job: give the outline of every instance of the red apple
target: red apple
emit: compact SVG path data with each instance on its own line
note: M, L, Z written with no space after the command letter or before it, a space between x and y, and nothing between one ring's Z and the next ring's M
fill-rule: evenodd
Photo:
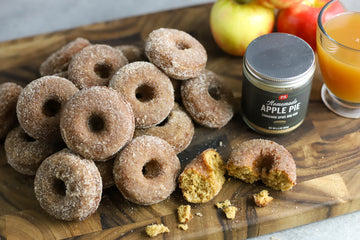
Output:
M258 0L258 2L267 7L271 8L275 8L282 9L290 7L295 4L299 3L304 0Z
M299 37L306 41L315 51L316 49L316 36L317 20L319 13L321 9L329 0L304 0L304 1L289 8L280 10L277 16L277 31L280 32L290 33ZM330 17L344 11L342 5L337 1L332 8L327 11L326 17Z
M231 55L242 56L245 54L246 49L250 42L259 36L272 32L275 22L275 15L273 9L268 8L263 6L256 1L234 0L219 0L213 5L210 16L210 23L211 31L215 41L220 48Z

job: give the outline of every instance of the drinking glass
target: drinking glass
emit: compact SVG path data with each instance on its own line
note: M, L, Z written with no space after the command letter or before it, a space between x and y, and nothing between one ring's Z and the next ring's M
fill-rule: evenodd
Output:
M317 37L317 48L319 63L324 82L321 91L321 96L324 103L330 110L341 116L349 118L360 118L360 13L349 11L342 7L338 0L333 0L325 4L318 16Z

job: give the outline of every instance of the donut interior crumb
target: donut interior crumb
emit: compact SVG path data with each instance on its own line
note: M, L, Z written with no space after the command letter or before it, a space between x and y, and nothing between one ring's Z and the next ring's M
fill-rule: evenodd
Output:
M251 184L259 180L260 180L266 185L270 187L275 190L279 190L284 191L288 190L292 188L294 184L290 181L288 176L286 172L275 170L268 172L264 167L260 173L260 174L256 173L259 171L254 171L254 170L247 166L237 167L233 165L228 165L228 171L229 175L244 181L244 182L251 183Z
M191 213L191 206L189 205L181 205L177 208L178 218L179 222L182 223L187 223L189 221L193 218L193 215Z
M279 171L275 170L268 173L263 168L262 177L262 181L268 186L275 190L279 190L284 191L288 190L292 188L294 184L290 181L287 173L282 171Z
M178 228L182 230L187 231L188 229L188 224L185 224L181 223L183 224L178 224Z
M162 224L153 224L146 226L145 230L147 235L151 237L154 237L160 234L161 234L165 233L170 232L169 228Z
M256 181L260 180L260 176L253 171L254 170L247 166L238 167L234 165L228 165L228 174L234 177L244 181L248 183L253 183Z
M269 192L266 190L262 190L262 191L256 194L253 194L253 198L256 205L260 207L263 207L269 204L273 199L273 197L269 196Z

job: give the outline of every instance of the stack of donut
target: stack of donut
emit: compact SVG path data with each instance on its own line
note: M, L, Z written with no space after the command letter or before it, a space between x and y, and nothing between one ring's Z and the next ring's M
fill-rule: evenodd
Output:
M180 169L180 163L177 155L189 146L194 134L193 120L200 125L211 128L221 128L233 117L232 92L227 90L221 78L209 70L205 70L207 57L204 47L194 38L182 30L161 28L151 32L146 40L143 48L133 45L110 46L103 44L92 44L84 38L78 38L68 43L47 58L40 66L41 77L32 81L23 88L17 84L5 83L0 85L0 138L5 138L5 150L8 163L21 174L35 175L34 187L36 196L42 208L54 217L64 220L82 220L94 213L100 203L102 190L115 184L125 198L137 204L150 205L166 199L176 188L176 182Z

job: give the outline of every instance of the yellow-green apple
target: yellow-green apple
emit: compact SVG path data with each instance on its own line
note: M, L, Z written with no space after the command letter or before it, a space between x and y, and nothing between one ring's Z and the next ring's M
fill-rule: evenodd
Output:
M256 1L248 0L219 0L213 5L210 16L210 23L211 31L215 41L220 48L231 55L242 56L244 55L247 47L252 40L262 35L272 32L275 24L275 17L274 10L263 6Z
M315 51L316 49L316 37L317 19L322 7L331 0L303 0L302 2L291 7L286 9L282 9L278 12L276 25L277 31L282 32L289 33L297 36L301 38L307 42ZM344 11L342 5L337 1L327 12L325 16L328 18L339 13Z
M299 3L304 0L258 0L258 2L267 7L271 8L275 8L282 9L290 7L295 4Z

